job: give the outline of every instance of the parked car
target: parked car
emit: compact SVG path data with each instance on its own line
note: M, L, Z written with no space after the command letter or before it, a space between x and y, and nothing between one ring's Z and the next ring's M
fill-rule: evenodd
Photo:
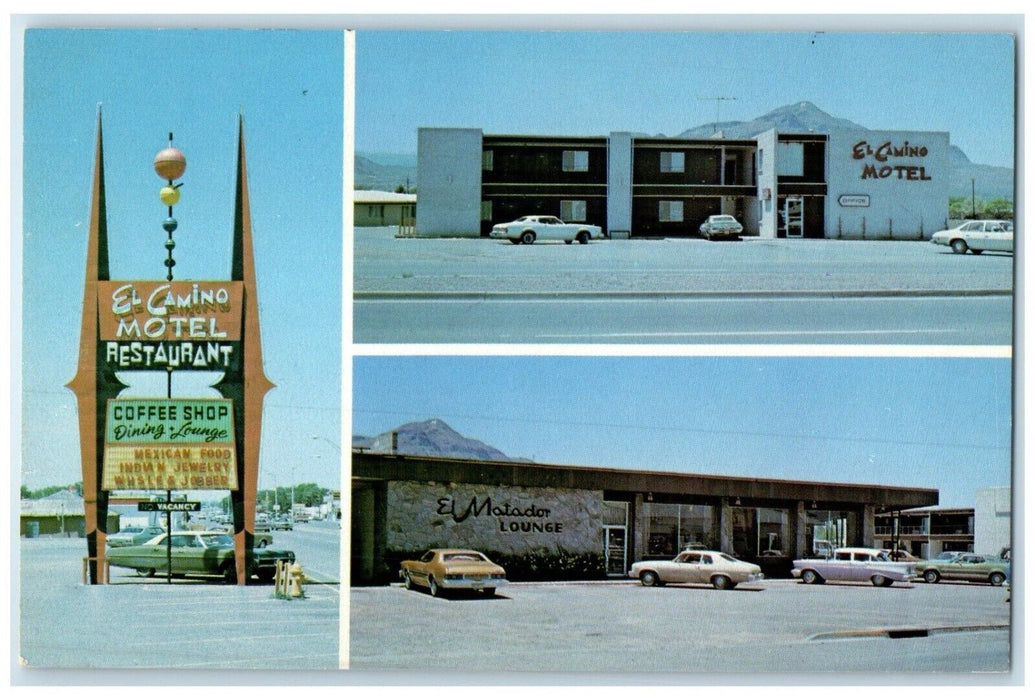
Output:
M759 581L764 578L758 565L744 562L722 552L696 549L682 552L670 561L641 561L633 564L629 572L629 577L639 579L643 586L662 586L669 583L687 583L710 584L717 589L731 589L741 583Z
M432 596L439 596L447 589L463 589L480 591L488 596L494 595L497 587L508 584L504 568L494 563L483 554L473 550L451 549L433 549L427 551L418 560L408 560L401 562L399 573L407 589L411 589L415 584L428 588Z
M955 254L964 254L969 250L975 254L979 254L985 251L1001 251L1012 252L1014 245L1014 231L1012 222L1004 220L975 220L966 222L950 229L937 231L932 235L931 242L935 244L949 246Z
M164 533L164 528L156 525L149 526L129 526L107 537L106 542L108 547L120 547L144 543L153 538Z
M203 532L176 531L171 534L171 573L175 575L192 574L219 575L229 582L236 582L235 554L233 537L225 533L207 531ZM134 569L141 574L149 576L168 572L167 559L168 551L167 535L163 533L143 544L120 547L110 551L107 558L111 566ZM294 551L269 548L253 549L248 551L247 570L249 578L255 575L262 583L272 581L275 575L276 563L280 561L295 562Z
M914 562L921 561L921 558L914 555L904 550L898 549L881 549L880 551L888 556L891 561L903 561Z
M531 244L539 240L562 240L567 244L577 241L581 244L586 244L592 239L604 238L601 227L582 223L566 223L557 217L544 215L521 216L512 222L494 225L489 236L496 239L506 239L515 244Z
M921 561L916 564L916 574L929 583L936 583L942 580L956 580L986 582L994 586L999 586L1009 579L1010 569L1010 561L996 557L986 556L971 553L957 552L950 558Z
M271 526L272 530L293 530L293 520L289 517L281 517L271 520Z
M699 230L700 234L709 240L716 238L725 238L736 239L743 231L743 227L732 215L711 215L700 225Z
M869 580L874 586L885 587L890 586L895 582L908 582L914 577L914 565L910 562L892 562L888 555L877 549L853 547L835 549L831 559L798 559L793 562L792 576L807 584L820 584L830 581L840 581L859 582Z

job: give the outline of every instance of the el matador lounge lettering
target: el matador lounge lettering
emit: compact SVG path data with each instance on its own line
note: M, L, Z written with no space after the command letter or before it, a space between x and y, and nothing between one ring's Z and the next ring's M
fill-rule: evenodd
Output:
M438 499L436 514L441 515L449 515L455 523L463 522L471 517L479 517L485 515L497 518L500 532L534 532L557 533L563 532L563 523L544 520L550 516L550 509L538 507L534 503L524 508L514 507L508 502L498 506L493 505L491 497L487 496L480 503L475 495L462 511L458 512L456 502L451 496Z

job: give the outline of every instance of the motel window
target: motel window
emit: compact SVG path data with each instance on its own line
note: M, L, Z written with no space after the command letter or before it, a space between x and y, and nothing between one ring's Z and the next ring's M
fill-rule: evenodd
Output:
M482 167L483 171L492 171L494 162L494 152L491 150L484 150L482 156Z
M679 552L690 548L703 549L715 549L714 527L714 510L712 506L684 504L644 503L647 538L647 554L652 555L674 555Z
M682 152L666 152L664 151L660 153L660 171L663 173L682 173L685 169L685 154Z
M663 200L659 202L659 222L683 222L683 201L671 201Z
M562 200L560 203L560 218L566 222L586 222L586 200Z
M588 172L588 151L583 151L563 150L562 167L563 172Z
M493 218L493 203L491 200L481 201L481 221L491 221Z
M778 144L778 160L777 175L782 176L802 176L804 173L804 145L801 143L788 143L782 142Z

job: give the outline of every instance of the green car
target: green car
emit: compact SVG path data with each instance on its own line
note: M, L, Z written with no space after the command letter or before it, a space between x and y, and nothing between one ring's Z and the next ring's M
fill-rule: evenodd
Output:
M227 533L182 531L172 533L171 551L172 575L194 574L215 575L221 576L229 583L236 583L236 573L233 537ZM167 534L162 534L143 544L120 547L110 550L107 557L111 566L135 569L138 573L149 576L167 572L168 553ZM251 549L248 553L248 578L255 576L262 582L273 581L278 561L295 562L294 551L265 547Z
M956 580L988 583L994 586L1001 586L1010 576L1010 562L999 558L964 552L959 552L948 556L943 556L936 559L915 562L916 575L923 578L927 583L936 583L942 580Z

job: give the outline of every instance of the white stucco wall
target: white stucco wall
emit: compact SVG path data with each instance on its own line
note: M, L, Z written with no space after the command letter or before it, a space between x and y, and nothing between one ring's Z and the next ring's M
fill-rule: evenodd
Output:
M629 238L632 226L632 164L633 144L631 132L614 132L609 135L608 150L607 211L608 233L611 238Z
M947 220L951 169L948 132L884 131L845 131L831 132L827 146L827 180L826 227L827 237L919 240L929 239L932 233L944 227Z
M777 147L777 135L775 130L771 130L757 136L756 163L758 167L757 176L757 189L758 207L757 211L758 233L759 238L776 238L778 226L777 201Z
M387 546L389 550L414 551L436 546L463 547L508 553L517 553L536 549L559 550L570 552L600 552L601 546L603 492L533 487L528 488L466 484L429 484L425 482L390 482L387 493Z
M442 128L423 128L418 128L418 187L419 205L416 216L417 235L422 236L479 236L481 219L482 132L478 129Z
M1007 487L981 489L976 493L975 506L974 537L974 551L983 554L998 554L1003 547L1011 546L1011 522L1012 518L1011 489Z

